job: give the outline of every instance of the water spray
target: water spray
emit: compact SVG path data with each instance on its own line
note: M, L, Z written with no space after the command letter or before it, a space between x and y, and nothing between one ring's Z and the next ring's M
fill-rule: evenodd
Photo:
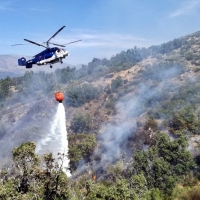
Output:
M65 121L65 109L63 104L61 103L59 103L57 113L58 113L57 118L58 116L58 124L57 124L60 128L60 153L64 153L65 157L64 155L63 166L63 170L68 177L72 175L71 174L69 170L69 161L70 161L68 157L68 144L67 133Z
M64 154L64 156L62 162L58 161L60 165L61 163L62 165L62 169L65 174L69 177L71 176L71 174L69 170L69 163L70 161L68 157L68 143L66 126L65 119L65 109L63 104L61 103L59 103L57 109L57 111L54 118L52 124L51 122L51 127L49 132L43 139L42 138L37 146L37 147L36 151L40 153L46 153L46 151L52 151L53 155L53 157L57 158L58 156L58 154Z

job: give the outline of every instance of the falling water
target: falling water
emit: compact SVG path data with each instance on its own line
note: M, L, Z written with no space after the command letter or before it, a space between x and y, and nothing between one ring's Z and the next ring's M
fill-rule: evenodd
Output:
M67 132L66 128L65 119L65 109L63 104L61 103L59 103L55 117L51 126L50 132L41 140L37 146L37 147L36 151L42 153L46 152L47 150L51 152L53 152L53 156L56 158L58 157L58 153L64 154L65 155L64 160L62 164L63 168L63 170L68 177L72 175L71 174L69 170L68 148Z

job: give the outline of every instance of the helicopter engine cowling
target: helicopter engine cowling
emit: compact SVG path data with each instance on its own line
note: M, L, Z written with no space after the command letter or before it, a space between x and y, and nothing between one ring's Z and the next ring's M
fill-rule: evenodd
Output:
M18 59L18 65L21 66L26 66L27 63L25 58L23 56L22 58Z

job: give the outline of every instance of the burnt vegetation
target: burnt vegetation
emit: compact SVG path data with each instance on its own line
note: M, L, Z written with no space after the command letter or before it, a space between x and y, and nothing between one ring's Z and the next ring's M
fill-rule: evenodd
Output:
M160 45L144 48L134 48L119 53L109 59L102 59L94 58L88 65L84 65L79 69L72 67L65 67L49 74L42 72L38 73L26 72L24 76L11 78L0 79L0 110L1 114L0 133L0 140L1 144L6 141L7 129L19 121L12 111L7 111L8 106L32 104L29 111L25 113L22 119L35 120L35 124L39 120L44 123L42 117L50 117L51 113L40 113L42 116L32 117L36 112L40 112L48 101L38 107L38 102L51 96L58 86L65 92L65 98L64 103L66 110L70 110L67 128L68 132L70 167L72 172L79 174L69 179L62 171L62 164L57 163L50 152L41 158L35 153L36 144L30 142L26 142L13 149L12 154L13 164L4 166L2 160L0 188L0 199L66 199L75 200L84 198L88 200L99 199L105 200L130 199L150 200L157 199L198 199L200 195L198 187L200 166L199 162L200 134L200 81L199 77L200 53L199 49L200 43L200 32L195 33ZM34 139L42 130L28 122L21 132L26 141ZM107 154L110 147L119 152L119 156ZM101 163L106 158L114 157L110 163ZM63 160L65 155L59 154L59 160ZM123 125L124 121L132 125ZM8 114L9 121L4 120ZM6 149L1 150L5 156ZM106 126L111 129L106 131ZM124 130L119 129L124 126ZM113 129L109 127L118 127Z

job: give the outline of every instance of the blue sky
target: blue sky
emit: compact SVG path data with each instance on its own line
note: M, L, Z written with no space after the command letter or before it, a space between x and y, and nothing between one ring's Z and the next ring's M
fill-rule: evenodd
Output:
M148 47L152 45L160 44L200 30L200 0L108 0L78 0L74 1L70 0L33 0L0 0L0 54L16 54L26 56L32 56L43 50L43 48L27 43L22 40L25 38L39 43L47 41L56 31L64 25L66 26L51 42L63 44L76 40L82 39L82 41L77 43L71 44L66 47L71 55L64 61L71 64L86 64L91 61L94 57L99 58L109 58L117 53L135 46L140 47ZM11 44L23 43L28 45L11 47Z

